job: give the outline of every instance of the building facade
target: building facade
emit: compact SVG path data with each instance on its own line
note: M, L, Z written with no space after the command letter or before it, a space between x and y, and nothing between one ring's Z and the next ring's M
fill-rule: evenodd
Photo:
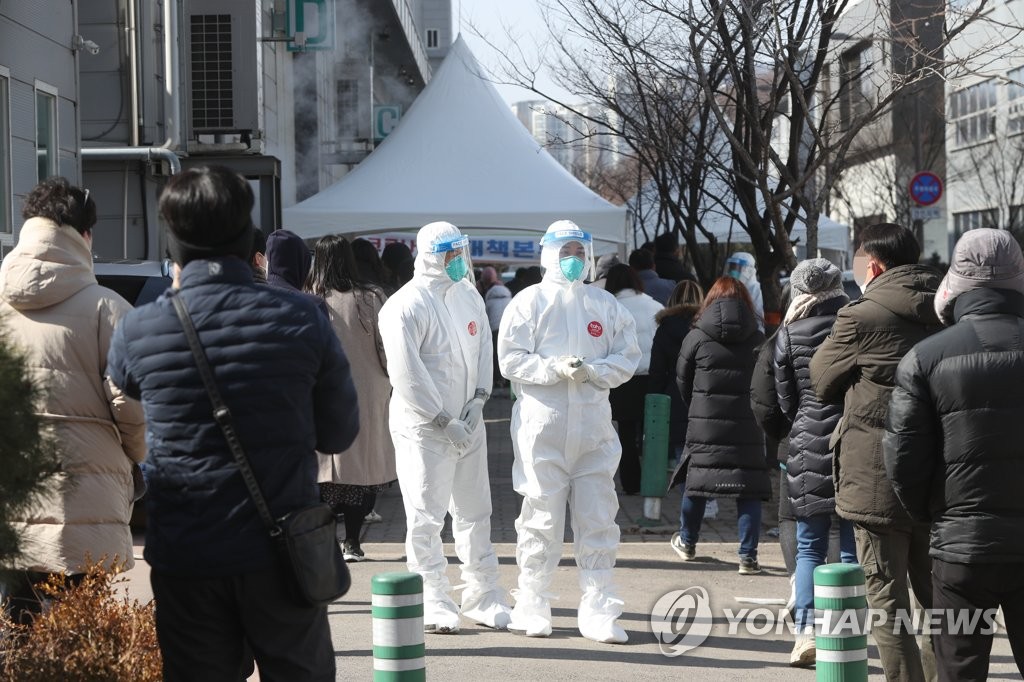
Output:
M451 0L116 0L109 2L7 0L0 7L0 102L0 187L0 202L5 222L0 223L0 246L12 244L20 226L20 199L40 178L57 172L89 188L100 213L93 246L98 256L154 259L165 255L155 203L166 178L181 167L216 163L235 168L249 179L258 198L254 219L265 231L281 227L281 208L318 192L357 165L394 126L430 78L452 41Z

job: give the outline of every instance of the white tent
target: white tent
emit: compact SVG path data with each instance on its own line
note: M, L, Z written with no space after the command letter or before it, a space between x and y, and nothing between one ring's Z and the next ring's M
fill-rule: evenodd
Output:
M375 151L340 181L284 211L283 226L308 239L330 234L361 234L414 230L434 220L448 220L471 234L492 234L499 230L513 238L536 240L555 219L571 219L608 246L626 242L626 208L612 205L578 181L532 138L488 80L463 39L458 37L438 71L391 134Z

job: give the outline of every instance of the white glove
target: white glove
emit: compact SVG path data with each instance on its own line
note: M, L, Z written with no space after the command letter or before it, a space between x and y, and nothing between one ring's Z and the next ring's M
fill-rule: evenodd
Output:
M581 359L575 356L563 356L557 360L556 367L557 374L562 377L573 382L582 383L587 381L589 377L589 373L586 366Z
M466 403L461 412L460 419L466 423L471 433L474 432L480 424L482 420L482 413L485 402L483 398L479 397L474 397Z
M471 431L466 422L460 419L451 419L443 429L445 434L451 441L454 445L461 445L465 443L470 439Z

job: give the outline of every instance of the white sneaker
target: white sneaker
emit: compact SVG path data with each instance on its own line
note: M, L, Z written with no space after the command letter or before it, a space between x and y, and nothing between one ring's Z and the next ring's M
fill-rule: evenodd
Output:
M450 600L444 601L424 601L424 632L434 634L457 634L459 630L459 610Z
M716 520L719 512L718 503L716 499L709 499L706 504L703 519L708 520Z
M374 510L371 510L364 518L364 523L369 524L383 522L383 517L378 513Z
M552 631L550 601L545 597L529 592L519 590L514 592L516 603L511 612L510 621L507 627L509 631L529 637L547 637L551 635Z
M511 617L511 610L503 589L495 587L485 591L472 587L467 587L463 593L461 610L463 615L477 623L490 628L502 630L508 628Z
M814 634L804 635L797 635L795 644L790 657L790 667L809 667L815 665L816 661L816 642Z
M628 636L624 629L617 623L617 618L621 615L623 602L619 599L597 591L592 590L586 592L582 597L578 611L578 625L580 632L585 638L602 643L624 643L628 642Z

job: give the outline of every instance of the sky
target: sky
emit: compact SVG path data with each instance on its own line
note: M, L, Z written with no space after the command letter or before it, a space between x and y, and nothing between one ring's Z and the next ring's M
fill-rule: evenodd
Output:
M502 58L487 42L507 52L511 44L509 30L515 39L515 44L527 54L529 59L536 60L538 52L537 47L545 44L549 35L537 0L452 0L452 9L455 34L461 33L479 62L491 72L500 74ZM527 90L513 86L495 84L500 94L510 104L518 101L537 99L537 95ZM555 84L550 77L542 73L538 79L541 90L553 92L560 97L568 96L566 91Z

